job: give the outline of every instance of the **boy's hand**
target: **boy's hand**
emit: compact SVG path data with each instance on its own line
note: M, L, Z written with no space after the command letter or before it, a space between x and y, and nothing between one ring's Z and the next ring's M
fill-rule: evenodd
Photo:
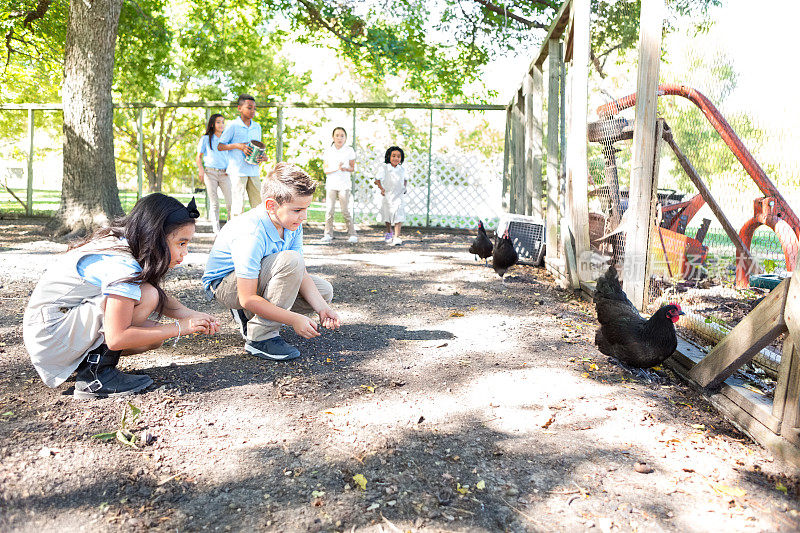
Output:
M319 311L319 316L321 325L326 328L331 330L335 329L339 329L341 323L338 314L329 307L328 307Z
M306 316L298 314L296 320L291 324L295 332L300 336L304 338L309 339L320 335L317 329L317 326L315 322Z
M258 163L265 162L269 159L267 157L264 153L264 155L259 156L257 160Z
M244 152L245 156L249 156L252 151L252 147L251 147L246 143L238 143L238 148Z

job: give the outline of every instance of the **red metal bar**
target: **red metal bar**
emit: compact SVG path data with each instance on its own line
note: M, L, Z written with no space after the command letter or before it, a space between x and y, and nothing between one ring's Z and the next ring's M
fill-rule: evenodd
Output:
M737 158L762 192L767 196L775 198L782 217L790 226L796 237L800 238L800 221L778 190L733 130L730 125L713 104L700 92L689 87L673 84L665 84L658 87L658 95L673 95L685 97L697 105ZM596 108L598 115L602 118L608 118L617 114L622 110L634 106L636 102L636 95L632 94Z

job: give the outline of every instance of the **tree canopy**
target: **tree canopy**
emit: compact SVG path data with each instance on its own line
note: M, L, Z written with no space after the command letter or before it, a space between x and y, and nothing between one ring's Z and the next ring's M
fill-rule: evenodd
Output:
M308 77L302 65L293 65L291 47L295 43L331 48L349 64L364 87L382 87L388 76L399 80L403 93L420 101L460 101L487 102L497 96L480 84L484 67L503 54L539 45L563 0L511 0L505 3L486 0L395 0L387 3L374 0L251 0L208 2L201 0L139 0L122 2L114 58L112 91L115 101L171 101L231 99L241 91L252 92L257 99L315 98L307 92ZM0 99L7 102L57 101L61 95L69 0L0 0L0 33L3 37L3 67L0 73ZM593 0L592 61L601 76L607 59L615 53L633 47L638 39L639 1ZM199 133L197 115L173 109L159 109L145 120L145 170L151 191L160 189L170 151L188 136ZM137 149L134 112L116 112L114 118L117 158L131 161ZM672 13L700 15L720 0L667 0ZM23 125L10 125L6 117L0 115L0 126L12 133ZM384 99L394 95L383 92Z

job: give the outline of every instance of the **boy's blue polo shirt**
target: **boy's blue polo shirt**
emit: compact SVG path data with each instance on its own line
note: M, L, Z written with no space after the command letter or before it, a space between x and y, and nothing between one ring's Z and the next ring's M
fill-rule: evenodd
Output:
M248 279L258 279L261 265L261 260L265 257L284 250L293 250L302 254L302 244L303 232L302 225L295 231L284 229L284 237L281 239L275 226L267 214L265 206L262 202L259 206L231 219L220 231L211 250L202 279L203 288L208 290L214 281L222 279L234 270L237 277Z
M226 171L228 159L228 152L222 152L217 149L220 138L213 134L211 136L211 142L209 145L209 135L202 135L198 142L197 151L199 154L203 154L203 163L205 168L212 168Z
M228 124L219 139L219 143L225 144L240 143L247 143L253 140L262 141L262 130L260 125L252 119L249 127L244 124L240 116L237 118ZM259 166L255 164L251 164L244 161L245 157L244 152L238 149L227 150L228 160L227 172L233 176L240 176L255 177L259 176Z

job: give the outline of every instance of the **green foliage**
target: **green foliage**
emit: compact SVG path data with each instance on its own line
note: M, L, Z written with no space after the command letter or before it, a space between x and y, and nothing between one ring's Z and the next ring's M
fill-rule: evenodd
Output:
M92 438L107 442L112 440L116 440L130 447L137 448L136 443L138 436L129 429L135 425L142 411L130 402L123 408L123 415L118 429L108 432L92 435Z
M339 0L242 0L238 2L207 2L203 0L142 0L122 3L115 57L114 101L184 101L233 99L239 92L251 92L258 101L314 99L307 89L311 76L297 73L291 61L281 56L294 42L332 48L346 61L363 93L378 101L390 101L397 96L385 86L388 76L399 78L402 90L422 101L485 101L495 96L482 88L480 77L484 66L500 55L538 46L544 33L563 1L510 1L506 3L480 3L473 0L445 0L433 3L410 0L387 2L343 2ZM0 79L0 99L5 102L58 101L69 0L53 0L42 12L39 0L0 0L0 28L13 48ZM145 172L150 190L184 187L195 174L194 149L206 119L202 110L159 108L144 111ZM638 38L639 1L593 0L593 47L600 63L612 52L632 48ZM135 180L137 151L136 111L121 109L114 114L115 146L121 182ZM427 125L409 118L393 118L390 126L392 139L410 149L427 150ZM303 122L285 125L284 151L289 155L318 149L307 140L317 124ZM457 130L457 145L494 153L500 143L497 133ZM671 13L699 15L720 0L670 0ZM0 122L5 138L22 138L27 123L14 113L2 112ZM60 137L61 121L37 112L37 129L47 127L54 137ZM262 125L266 143L270 142L275 121L273 113L262 109L256 119ZM236 117L235 110L222 109L228 121Z
M467 130L459 127L456 131L456 143L459 148L465 151L470 152L474 151L481 153L487 158L503 151L504 141L502 133L492 128L487 120L481 120L477 127Z

